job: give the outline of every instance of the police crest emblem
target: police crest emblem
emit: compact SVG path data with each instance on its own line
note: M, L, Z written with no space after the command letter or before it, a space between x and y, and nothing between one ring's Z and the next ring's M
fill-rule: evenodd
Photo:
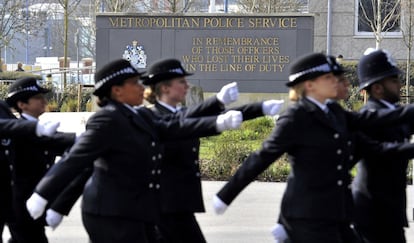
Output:
M138 41L134 40L131 45L127 45L125 51L124 49L123 58L129 61L135 68L146 68L147 64L146 63L147 56L146 56L144 48L142 45L138 45Z

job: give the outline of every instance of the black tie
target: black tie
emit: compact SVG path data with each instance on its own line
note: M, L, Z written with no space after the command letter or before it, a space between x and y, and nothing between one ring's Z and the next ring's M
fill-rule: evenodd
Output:
M339 124L337 119L334 113L328 108L326 109L327 113L326 111L326 116L333 127L339 131L342 130L339 128L341 128L340 124Z

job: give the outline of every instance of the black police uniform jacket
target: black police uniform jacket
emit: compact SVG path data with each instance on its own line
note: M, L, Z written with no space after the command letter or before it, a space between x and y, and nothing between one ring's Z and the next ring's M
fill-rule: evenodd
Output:
M66 156L52 167L36 187L36 191L45 198L52 201L65 187L87 168L94 167L92 176L86 185L83 194L82 212L103 216L115 216L150 222L158 221L159 211L159 200L158 195L160 187L159 174L155 173L159 168L162 157L161 144L163 140L216 135L216 117L206 117L199 119L178 119L174 117L157 117L149 109L143 108L138 109L136 114L124 105L112 101L88 119L85 131Z
M163 213L192 212L205 212L202 194L201 176L199 162L199 152L200 142L199 138L191 138L191 139L168 141L163 144L163 158L160 171L161 175L161 208ZM181 113L186 117L197 117L209 115L215 115L223 112L222 107L215 96L195 107L189 108L184 107L177 113ZM243 116L243 120L251 119L259 116L263 116L262 107L262 102L251 104L233 108L231 109L241 111ZM160 116L172 114L174 112L157 102L149 108Z
M165 212L205 212L203 200L200 179L199 156L199 138L189 138L187 139L180 139L173 142L169 141L163 142L163 162L160 166L153 169L150 173L156 173L161 175L161 201L161 209ZM173 113L158 103L149 107L156 115L165 116L196 117L216 115L224 111L224 105L214 96L199 104L183 109L176 113ZM71 209L83 191L84 186L89 177L92 173L92 169L88 169L77 176L75 180L70 183L51 204L49 207L62 214L68 215ZM261 102L255 103L234 108L233 109L241 111L244 120L256 118L263 115Z
M12 161L13 163L15 152L15 147L13 141L13 139L18 137L23 138L36 137L35 131L36 129L36 122L19 120L12 114L8 105L4 101L0 101L0 192L2 196L0 198L0 223L4 220L9 220L12 212L12 203L11 184L13 183L11 179L11 172L13 168Z
M281 205L281 214L288 219L314 219L341 222L350 220L353 206L350 184L351 180L349 172L354 160L354 154L353 131L370 126L378 126L401 119L406 115L405 119L413 115L399 111L383 114L380 119L378 112L367 112L360 114L345 111L337 104L331 107L337 119L338 126L334 126L330 123L321 109L305 98L292 105L279 117L276 127L268 139L264 141L261 149L251 154L242 164L235 174L223 188L217 194L228 206L240 192L272 163L284 153L288 154L291 170Z
M68 215L71 209L81 195L85 184L89 178L93 171L90 167L76 177L60 194L50 205L50 208L64 215ZM215 96L195 106L191 106L190 108L186 108L177 113L172 112L158 104L156 106L152 105L149 107L156 115L161 116L169 115L183 118L184 117L196 117L216 115L220 113L224 110L224 106ZM204 210L204 207L201 196L201 184L196 182L193 186L193 184L189 185L193 189L191 193L191 200L187 204L193 205L190 207L185 207L185 209L192 212L195 211L200 211ZM174 144L189 141L196 141L198 144L199 138L191 138L189 139L183 139L173 142L163 142L169 144L176 148ZM155 174L155 173L164 175L162 164L161 167L155 166L151 172ZM162 187L161 188L162 195L169 195L162 193L171 185L161 182ZM171 157L171 154L166 156L163 148L163 160L169 161L168 157ZM165 198L163 196L162 203L162 208L165 209L166 202L164 202ZM170 165L165 165L169 167L175 167L178 162L174 162ZM198 173L199 171L198 166L192 163L191 168L196 167ZM182 163L178 163L180 167L188 167ZM173 151L174 153L187 152L189 151L178 151ZM198 161L198 147L197 145L196 157ZM178 199L174 197L171 203L174 205L174 201ZM160 106L160 110L156 108ZM196 172L192 175L196 176ZM184 197L180 200L184 201ZM192 160L193 163L196 160Z
M353 193L355 205L355 220L357 224L368 226L378 224L388 224L401 227L408 226L406 211L406 185L407 181L406 176L408 161L407 159L396 156L392 159L385 157L362 159L358 165L358 172L353 184ZM413 125L409 123L403 123L392 126L388 126L382 129L366 129L365 133L369 136L379 141L392 142L403 142L408 141L413 131ZM389 108L375 98L370 98L367 103L362 110L386 110Z
M76 137L76 133L63 133L59 132L50 137L16 139L14 140L16 153L13 162L12 178L13 182L12 190L13 192L13 203L15 216L18 218L25 218L30 217L25 208L25 203L26 201L34 191L36 185L54 163L57 156L61 155L74 144ZM26 120L23 116L20 120Z

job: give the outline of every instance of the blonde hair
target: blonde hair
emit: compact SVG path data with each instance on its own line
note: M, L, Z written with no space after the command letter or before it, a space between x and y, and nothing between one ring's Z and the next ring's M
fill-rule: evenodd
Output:
M152 86L148 86L150 87L146 87L144 91L144 99L151 104L155 104L156 100L156 95L154 91L153 93L153 89Z
M305 96L305 82L301 82L291 87L289 91L289 100L293 101L297 101L303 97Z

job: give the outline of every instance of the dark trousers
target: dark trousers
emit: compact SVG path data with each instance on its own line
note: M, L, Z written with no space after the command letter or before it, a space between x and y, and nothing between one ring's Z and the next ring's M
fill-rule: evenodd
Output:
M4 222L0 222L0 236L2 236L4 227ZM0 243L3 243L2 237L0 237Z
M12 242L23 243L34 243L32 242L41 243L49 243L45 232L45 227L46 223L44 217L38 218L40 219L35 220L29 215L27 211L24 203L14 205L15 218L12 223L11 221L8 225L12 239L11 243Z
M364 243L406 243L406 241L403 227L395 226L389 224L385 225L378 221L378 224L369 227L357 225L356 228L357 231L360 235Z
M163 242L168 243L206 243L205 239L193 213L187 212L189 213L162 213L160 222L159 226L158 226L163 238Z
M329 243L360 243L356 235L352 229L349 223L341 223L332 221L314 220L285 219L285 227L287 232L289 236L290 242L299 243L322 243L320 242Z
M154 229L154 224L151 224L136 220L128 219L124 218L116 217L101 216L82 212L82 218L83 224L89 236L91 243L151 243L155 242Z

